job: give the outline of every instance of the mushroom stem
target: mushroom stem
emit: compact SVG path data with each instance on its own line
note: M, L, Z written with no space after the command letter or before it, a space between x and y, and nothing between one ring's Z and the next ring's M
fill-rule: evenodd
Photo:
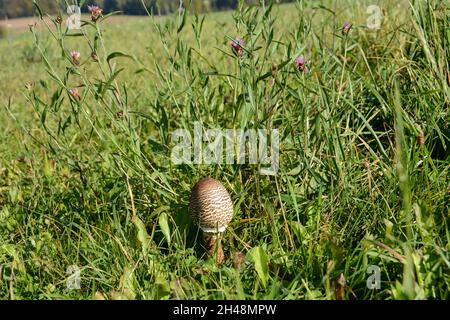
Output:
M218 264L222 264L224 260L224 255L221 243L221 239L219 235L218 234L204 233L203 236L203 242L207 255L210 257L214 255L215 252L216 256L216 263Z

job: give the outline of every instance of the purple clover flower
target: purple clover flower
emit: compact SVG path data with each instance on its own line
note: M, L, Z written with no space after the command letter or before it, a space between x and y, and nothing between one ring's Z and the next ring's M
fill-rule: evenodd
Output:
M309 73L309 68L307 67L307 63L308 63L304 56L299 56L295 61L295 63L297 70L304 72L305 74Z
M233 52L236 56L240 57L244 55L245 51L243 48L244 44L245 46L245 42L244 40L240 38L236 38L235 41L231 41L230 44L231 47Z
M352 26L349 22L345 22L343 25L342 29L341 31L343 36L346 36L349 32Z

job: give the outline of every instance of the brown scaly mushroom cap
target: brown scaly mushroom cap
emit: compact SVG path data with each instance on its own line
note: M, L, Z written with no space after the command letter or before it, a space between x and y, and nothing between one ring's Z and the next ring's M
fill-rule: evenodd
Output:
M211 178L203 178L194 185L191 193L189 209L193 219L205 233L212 234L220 233L224 232L226 228L233 218L233 204L230 195L224 186L218 181Z

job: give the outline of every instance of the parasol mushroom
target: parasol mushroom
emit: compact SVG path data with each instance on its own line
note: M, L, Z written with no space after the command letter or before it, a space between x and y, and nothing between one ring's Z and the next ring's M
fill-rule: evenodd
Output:
M217 247L217 255L216 260L218 264L222 263L224 259L224 254L222 249L220 236L225 231L233 216L233 204L229 194L225 187L218 181L211 178L203 178L195 184L191 192L189 208L190 213L193 219L203 231L203 242L208 256L212 256Z

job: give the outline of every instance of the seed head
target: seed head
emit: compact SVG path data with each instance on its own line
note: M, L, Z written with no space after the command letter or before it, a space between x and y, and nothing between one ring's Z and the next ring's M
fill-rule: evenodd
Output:
M245 259L246 257L244 253L240 252L235 252L233 256L233 265L235 269L240 269L243 265L245 263Z
M62 24L63 19L62 18L61 14L58 14L57 18L56 16L56 21L58 24Z
M25 88L29 91L31 91L34 87L34 83L30 82L28 82L25 84Z
M91 54L91 58L96 62L98 62L98 56L96 52L94 51L92 51Z
M81 101L81 97L77 88L73 88L69 90L70 95L75 99L79 101L80 99Z
M273 64L272 67L272 77L275 77L278 71L278 66L277 64Z

